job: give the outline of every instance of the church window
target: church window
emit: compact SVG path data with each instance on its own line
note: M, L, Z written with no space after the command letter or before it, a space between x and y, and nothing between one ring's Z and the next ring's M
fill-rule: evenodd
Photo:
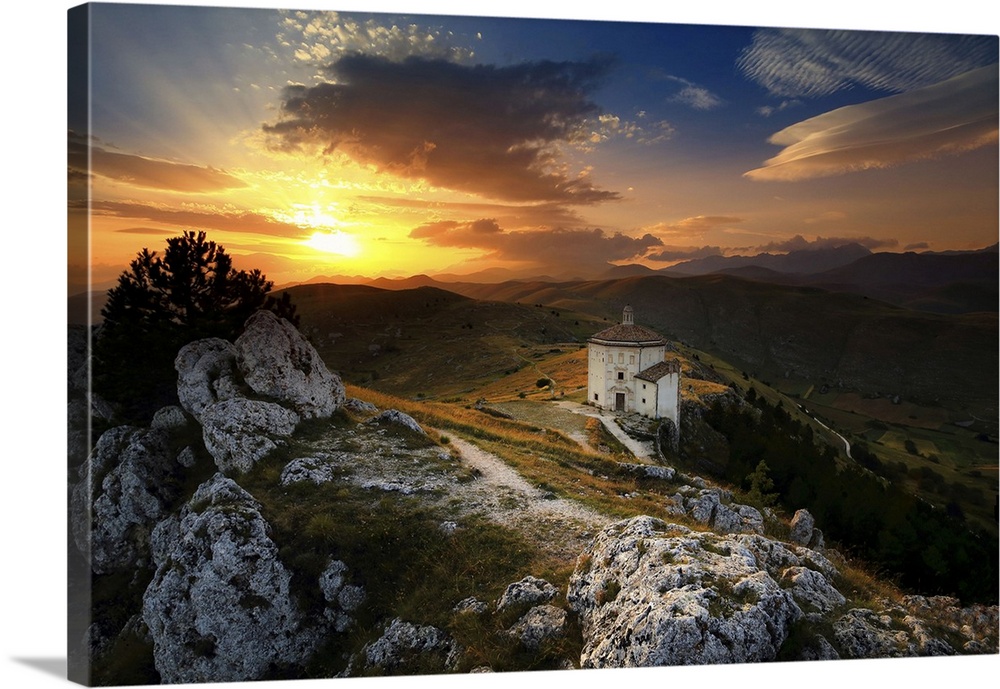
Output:
M635 357L634 355L630 355L629 358L629 362L630 364L634 364L635 362Z
M619 371L617 375L618 380L624 380L624 372Z
M599 396L598 393L594 393L594 400L597 401L598 401Z
M620 363L624 363L624 355L623 353L619 353L618 358L618 362Z
M646 403L646 399L644 398L642 398L642 403L644 404Z

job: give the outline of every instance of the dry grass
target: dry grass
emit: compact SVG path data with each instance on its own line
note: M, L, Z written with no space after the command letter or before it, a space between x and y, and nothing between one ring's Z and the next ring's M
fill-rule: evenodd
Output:
M348 385L348 395L369 401L384 409L395 408L414 417L421 424L459 436L500 458L536 486L559 496L572 499L599 512L615 518L626 518L644 514L675 521L664 509L664 496L671 487L660 481L640 479L622 472L617 463L602 455L584 450L580 445L562 433L517 421L495 417L458 405L429 401L415 402L383 393ZM702 525L691 523L692 528L703 529Z

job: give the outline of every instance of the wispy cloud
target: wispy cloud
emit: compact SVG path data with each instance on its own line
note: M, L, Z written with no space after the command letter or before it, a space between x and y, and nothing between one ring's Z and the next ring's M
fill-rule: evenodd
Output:
M700 236L712 230L721 229L741 223L743 218L732 216L712 216L698 215L671 222L664 222L644 227L643 230L658 236Z
M649 234L634 238L619 232L610 234L601 229L570 229L558 228L530 231L505 231L492 219L480 219L472 222L444 221L423 225L412 230L410 236L436 246L485 250L489 259L529 263L554 271L585 271L606 267L609 262L640 257L652 248L663 244L660 239Z
M89 210L95 216L110 216L150 221L185 229L195 228L280 237L301 238L307 234L305 229L295 225L274 220L262 214L243 210L234 210L212 206L178 207L147 203L94 200L88 205L82 201L69 204L70 210Z
M435 186L507 201L554 201L585 205L619 198L617 193L599 189L585 177L575 176L565 169L557 145L587 138L587 120L599 114L599 108L588 96L606 72L606 61L525 63L507 67L460 65L443 60L411 57L401 62L356 53L342 58L327 68L333 80L314 87L294 86L286 88L278 121L263 126L275 150L319 150L326 154L341 152L359 163L405 179L422 179Z
M134 186L187 193L207 193L230 189L246 187L246 183L223 170L149 158L125 153L113 152L87 142L70 132L68 147L68 161L71 177L82 178L89 173Z
M924 87L995 62L997 58L997 38L988 36L961 36L880 32L832 31L789 29L761 29L755 32L752 43L743 52L737 62L738 69L773 95L786 98L819 97L857 86L890 92L902 92Z
M763 167L744 173L747 178L764 181L808 179L867 169L882 168L958 153L996 143L998 114L998 72L996 64L975 70L935 85L861 104L841 108L798 123L776 133L768 141L785 147L778 155L766 161Z

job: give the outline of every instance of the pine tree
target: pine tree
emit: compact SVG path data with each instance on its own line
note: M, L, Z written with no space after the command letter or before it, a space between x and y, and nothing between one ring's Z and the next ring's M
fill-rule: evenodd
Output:
M250 315L264 307L297 324L298 319L287 293L279 300L268 294L274 285L258 270L236 271L224 247L206 239L205 232L190 231L168 240L163 255L144 247L119 277L117 285L109 291L107 303L102 310L103 322L95 342L94 390L119 407L125 421L145 422L160 406L176 402L176 374L172 365L178 350L190 341L206 337L235 338Z

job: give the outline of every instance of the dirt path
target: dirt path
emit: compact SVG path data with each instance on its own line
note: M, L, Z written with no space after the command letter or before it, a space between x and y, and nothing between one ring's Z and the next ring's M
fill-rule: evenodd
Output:
M580 552L594 531L610 523L612 519L571 500L557 497L533 485L498 457L460 438L453 438L452 443L464 462L478 471L480 475L477 480L454 487L451 492L453 497L461 498L471 511L479 512L493 521L518 529L545 543L553 555L573 557Z
M655 462L655 449L652 442L636 440L627 434L614 420L614 414L600 409L585 406L572 402L563 400L555 403L560 407L574 413L594 418L599 419L608 431L618 439L624 446L628 448L640 463L647 462Z

